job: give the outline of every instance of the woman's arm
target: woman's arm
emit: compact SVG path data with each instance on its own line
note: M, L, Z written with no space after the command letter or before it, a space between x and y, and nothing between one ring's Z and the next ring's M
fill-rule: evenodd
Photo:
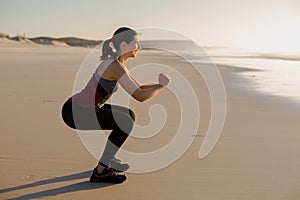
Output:
M142 102L152 97L157 95L160 91L161 92L164 87L168 84L169 80L169 79L166 75L162 74L159 75L159 82L158 84L148 85L141 86L134 78L129 72L125 65L114 66L114 73L116 77L121 85L132 97L141 102Z
M129 74L133 81L138 85L140 89L148 89L153 87L157 84L140 85L140 83L130 74Z
M143 85L139 87L142 89L148 89L156 86L156 84L151 84L149 85Z
M156 84L149 87L145 87L147 88L143 89L142 90L143 86L134 92L132 96L136 99L140 101L141 102L142 102L155 96L164 89L165 86L164 86L160 84ZM136 98L137 96L138 98L138 99Z

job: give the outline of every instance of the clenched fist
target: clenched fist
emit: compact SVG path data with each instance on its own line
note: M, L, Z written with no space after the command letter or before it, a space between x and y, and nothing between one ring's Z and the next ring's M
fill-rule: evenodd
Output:
M166 74L160 73L158 77L158 80L159 84L164 85L162 86L167 86L170 80L170 79Z

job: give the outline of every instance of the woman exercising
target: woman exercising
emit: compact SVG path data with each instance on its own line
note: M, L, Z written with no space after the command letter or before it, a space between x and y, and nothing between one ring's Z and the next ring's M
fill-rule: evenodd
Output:
M159 74L158 79L158 84L146 85L140 85L130 73L125 65L126 59L136 57L137 52L140 48L138 35L136 31L126 27L122 27L115 31L112 38L107 40L103 43L101 60L102 60L85 87L80 92L73 95L66 101L62 107L62 117L65 123L71 128L81 130L112 130L109 136L103 153L99 160L98 164L94 169L90 179L91 182L98 182L121 183L126 180L126 176L116 173L125 171L129 168L128 164L122 163L119 159L115 158L116 153L125 141L132 130L135 118L134 112L130 109L120 106L107 104L105 103L108 99L118 88L117 82L135 99L142 102L156 95L164 89L169 84L169 78L164 74Z

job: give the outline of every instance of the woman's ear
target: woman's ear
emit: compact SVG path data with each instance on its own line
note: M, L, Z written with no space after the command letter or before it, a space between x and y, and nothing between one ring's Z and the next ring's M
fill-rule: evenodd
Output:
M119 46L121 51L121 52L126 53L127 52L127 48L128 44L124 41L122 41Z
M124 41L122 41L120 44L120 48L125 48L129 45Z

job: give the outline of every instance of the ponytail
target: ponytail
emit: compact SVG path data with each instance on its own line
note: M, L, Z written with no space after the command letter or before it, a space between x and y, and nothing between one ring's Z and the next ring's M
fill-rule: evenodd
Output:
M107 39L109 40L104 41L102 48L102 55L101 58L100 56L101 60L109 59L107 58L111 57L115 59L117 56L117 52L113 45L112 39Z

